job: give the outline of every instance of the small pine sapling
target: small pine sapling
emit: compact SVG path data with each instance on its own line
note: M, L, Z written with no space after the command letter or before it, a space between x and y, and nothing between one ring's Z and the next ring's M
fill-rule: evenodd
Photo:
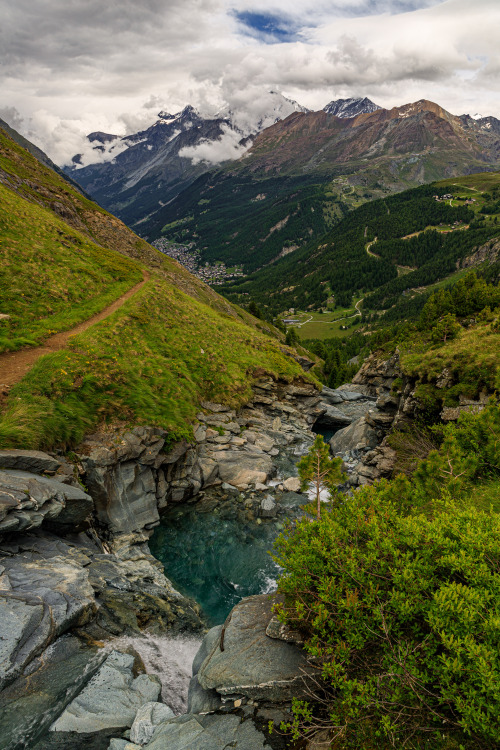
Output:
M332 458L329 453L328 445L325 444L322 435L317 435L316 439L306 455L302 457L297 466L301 483L301 491L303 492L309 489L312 484L315 492L316 510L317 519L321 519L321 501L320 496L321 490L325 490L329 493L330 499L336 494L337 486L342 480L342 458Z

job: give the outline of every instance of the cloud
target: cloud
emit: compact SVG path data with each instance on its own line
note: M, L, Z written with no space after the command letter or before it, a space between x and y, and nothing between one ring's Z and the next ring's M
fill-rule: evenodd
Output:
M241 157L250 147L251 143L244 145L240 145L241 135L233 130L228 126L222 126L223 134L217 141L204 141L194 146L185 147L179 151L179 156L189 158L193 164L204 163L210 165L215 165L228 160L234 160Z
M24 119L16 108L12 106L6 106L4 107L0 107L0 118L14 129L19 131L23 128Z
M267 91L280 90L311 109L319 109L334 98L365 95L388 108L422 98L432 99L456 114L469 110L500 116L500 50L498 43L500 4L497 0L251 0L70 0L3 0L0 34L1 62L0 97L6 117L13 117L18 128L60 164L86 149L85 134L98 130L124 135L150 126L160 108L175 113L190 103L206 114L220 108L238 109L243 132L264 113ZM227 133L217 148L232 149Z

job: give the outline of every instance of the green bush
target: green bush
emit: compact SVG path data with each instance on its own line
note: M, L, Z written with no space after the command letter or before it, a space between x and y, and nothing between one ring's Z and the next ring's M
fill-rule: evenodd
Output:
M433 515L402 515L391 500L388 483L380 487L364 489L313 524L307 519L278 541L276 560L285 569L278 588L286 596L279 617L304 635L307 650L319 666L322 689L313 698L321 707L314 713L308 705L310 720L304 724L298 704L293 723L296 737L326 723L340 743L331 747L367 748L370 735L381 747L460 747L454 741L473 747L493 748L500 742L500 517L449 504Z
M481 414L464 414L457 423L440 427L441 446L419 462L411 477L402 476L364 488L326 512L315 522L305 518L277 540L275 559L284 570L278 585L285 602L278 609L280 619L303 634L306 649L318 667L318 687L307 704L295 702L294 717L287 727L296 737L329 727L331 748L407 747L423 750L500 747L500 517L492 508L500 486L500 408L492 402Z

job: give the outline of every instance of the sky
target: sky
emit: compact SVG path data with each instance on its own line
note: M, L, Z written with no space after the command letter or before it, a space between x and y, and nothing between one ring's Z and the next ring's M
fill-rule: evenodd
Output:
M175 113L189 103L208 115L226 106L246 112L249 123L261 116L267 91L275 89L311 109L320 109L333 99L364 95L388 109L424 98L438 103L453 114L478 113L500 117L500 0L2 0L0 12L0 117L39 145L60 165L82 150L86 133L99 130L125 136L153 124L160 110Z

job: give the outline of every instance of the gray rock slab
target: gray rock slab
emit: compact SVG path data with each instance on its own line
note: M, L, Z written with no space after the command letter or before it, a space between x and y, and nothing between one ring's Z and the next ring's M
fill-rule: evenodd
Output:
M2 586L8 590L0 591L0 686L4 686L21 674L26 665L46 648L53 639L73 626L85 624L95 612L94 592L89 582L88 571L75 563L62 557L55 557L49 560L33 559L33 555L18 555L3 560Z
M336 390L323 386L320 395L322 401L328 403L326 404L335 405L343 402L344 399L342 397Z
M51 727L52 732L97 732L110 728L124 729L131 727L139 708L146 703L157 701L162 685L156 676L143 674L134 679L133 674L134 656L113 651L109 655L104 663L81 693L71 702L63 713Z
M93 511L94 506L92 498L81 488L63 483L54 478L37 475L29 472L15 469L4 470L5 475L25 480L28 490L35 482L47 488L54 499L63 499L63 506L60 512L55 517L47 519L47 526L62 533L78 532L87 526L86 522Z
M148 702L138 709L130 731L130 741L140 745L145 745L152 737L157 726L163 722L174 717L174 713L171 708L163 703L155 702Z
M223 645L224 650L221 652L221 641L215 643L211 652L204 661L198 673L199 684L205 689L214 689L223 695L240 694L252 699L282 702L301 695L307 680L307 675L313 672L302 649L292 644L270 638L265 633L272 616L272 605L276 600L275 596L261 595L246 598L235 607L226 621Z
M230 714L226 715L201 716L192 714L186 714L162 724L156 731L151 742L146 746L148 750L189 750L223 750L223 748L231 748L237 750L270 750L270 746L262 733L258 730L250 719L244 721L238 716Z
M188 713L198 714L202 714L215 711L222 706L222 701L220 695L214 690L205 690L199 683L197 675L194 675L191 679L188 692L188 703L187 705Z
M199 649L195 656L192 666L192 674L196 676L203 662L214 647L220 640L223 625L219 625L210 629L205 636Z
M46 471L56 471L60 465L60 461L52 456L40 451L20 450L0 450L0 469L15 469L35 473L40 473Z
M109 531L114 535L137 532L157 524L159 520L156 497L156 485L152 469L135 461L129 461L109 466L100 464L97 457L87 461L86 483L94 500L99 521L108 527Z
M338 408L334 406L325 404L324 406L326 407L319 420L321 424L334 426L351 424L352 420L353 419Z
M30 664L27 671L0 693L0 734L2 750L31 750L53 722L73 699L85 686L99 668L105 656L105 652L85 646L77 639L70 635L59 639Z
M347 427L340 430L334 434L330 441L330 446L331 450L334 455L342 455L348 451L375 447L379 444L379 439L376 432L366 421L363 416Z

